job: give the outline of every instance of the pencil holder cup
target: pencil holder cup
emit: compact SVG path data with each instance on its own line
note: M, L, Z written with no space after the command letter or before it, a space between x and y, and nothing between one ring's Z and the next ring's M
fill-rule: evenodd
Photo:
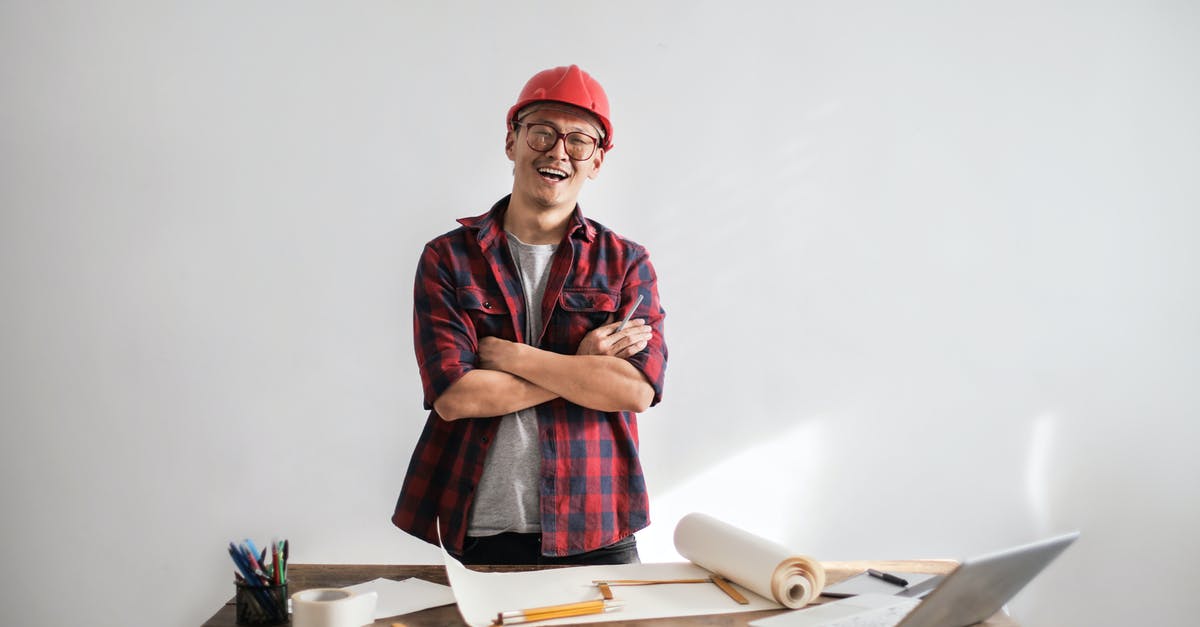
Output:
M289 623L288 609L288 597L287 584L256 586L251 586L241 582L235 582L236 588L236 624L252 626L283 625Z

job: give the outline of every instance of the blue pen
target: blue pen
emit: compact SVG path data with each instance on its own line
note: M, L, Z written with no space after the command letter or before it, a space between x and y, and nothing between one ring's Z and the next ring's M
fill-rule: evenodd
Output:
M278 609L272 600L268 591L263 588L261 583L243 552L246 547L235 547L234 543L230 542L229 547L230 555L241 572L246 583L250 588L261 608L276 618L280 618Z
M243 559L249 566L252 572L254 572L265 580L264 568L260 563L258 559L251 551L252 550L243 544L241 548Z
M246 560L240 549L235 547L234 543L231 542L228 549L231 557L241 574L246 585L253 589L252 593L263 608L268 608L265 604L269 599L265 598L261 589L261 584Z
M245 545L248 549L247 553L250 559L251 564L260 575L265 578L269 578L266 573L266 566L265 562L266 556L266 551L260 551L250 538L245 538Z
M246 537L245 542L246 546L250 549L252 555L257 557L260 553L258 549L252 540Z
M254 565L254 558L250 556L246 547L242 546L235 548L231 548L232 554L243 574L248 584L254 587L261 587L266 585L265 577L262 571Z
M261 585L261 581L256 574L254 569L250 564L242 550L238 548L231 542L229 546L229 552L236 565L241 572L247 584L256 587Z
M263 573L256 569L248 556L247 558L245 547L235 547L231 541L229 544L229 555L233 557L233 560L241 571L242 577L246 577L246 583L255 586L263 586L263 580L258 576Z

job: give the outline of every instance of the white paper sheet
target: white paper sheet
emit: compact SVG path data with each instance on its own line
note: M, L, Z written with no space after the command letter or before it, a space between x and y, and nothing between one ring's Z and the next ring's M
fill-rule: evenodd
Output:
M904 579L908 582L907 586L899 586L871 576L865 572L825 588L824 594L833 597L843 597L864 594L894 595L916 586L929 579L940 575L925 573L912 573L892 570L888 572Z
M866 594L847 598L815 607L788 612L750 622L751 627L818 627L835 625L850 627L894 627L921 601L917 599L883 595Z
M469 570L442 548L448 576L463 620L473 627L488 627L499 612L601 599L593 580L642 579L656 580L706 578L715 572L726 576L751 603L741 606L712 583L612 586L614 599L625 604L619 611L540 622L545 625L576 624L757 611L782 608L771 596L776 595L795 604L800 586L806 598L817 596L825 578L819 563L793 554L779 546L706 516L691 514L677 528L676 545L679 552L695 562L573 567L521 573L483 573ZM817 573L798 574L797 563L816 569Z
M711 573L691 563L666 563L576 567L517 573L482 573L469 570L444 551L448 576L464 620L473 627L489 626L498 612L600 599L600 594L592 580L635 579L671 579L708 577ZM739 605L713 584L666 584L647 586L612 586L615 599L624 602L625 606L615 612L539 622L539 626L727 613L781 608L777 604L735 585L750 601L750 605Z
M361 593L375 591L378 595L378 601L374 615L376 620L455 603L455 596L450 587L430 582L415 577L399 581L381 578L343 588Z

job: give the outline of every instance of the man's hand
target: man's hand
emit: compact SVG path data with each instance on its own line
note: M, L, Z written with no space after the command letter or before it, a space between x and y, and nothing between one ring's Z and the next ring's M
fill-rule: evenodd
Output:
M608 322L588 333L581 342L577 350L577 355L604 355L622 358L627 358L643 350L647 345L652 336L652 327L646 325L644 319L631 319L622 330L616 331L621 322L613 322L611 313Z

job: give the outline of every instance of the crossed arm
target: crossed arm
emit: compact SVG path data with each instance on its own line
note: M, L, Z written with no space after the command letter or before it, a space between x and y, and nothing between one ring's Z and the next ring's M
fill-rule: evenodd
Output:
M641 319L630 320L622 331L616 331L619 323L613 322L600 326L585 336L575 355L565 355L493 337L482 338L479 342L478 367L465 374L443 392L433 403L438 413L445 420L503 415L560 397L579 405L602 411L645 411L653 399L654 391L641 372L625 359L645 348L652 334L652 328Z

